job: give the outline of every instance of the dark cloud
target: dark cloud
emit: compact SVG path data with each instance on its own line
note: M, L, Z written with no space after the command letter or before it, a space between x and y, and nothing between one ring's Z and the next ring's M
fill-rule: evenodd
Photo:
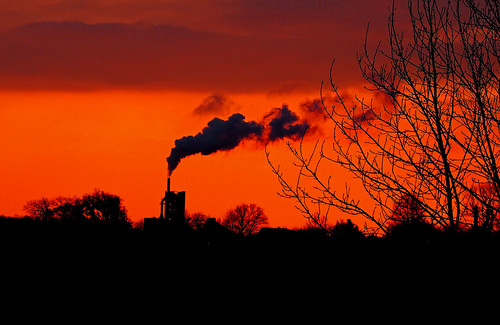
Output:
M202 100L200 105L193 110L193 114L198 115L215 115L228 112L233 104L227 97L222 94L213 94Z
M169 25L120 24L89 24L78 22L48 22L26 25L0 34L0 88L33 89L119 89L125 88L190 90L228 92L265 92L290 82L300 83L303 89L317 89L321 79L326 79L332 52L327 50L320 56L310 54L311 41L304 39L270 39L248 36L239 36L190 30L186 28Z
M323 0L271 0L267 1L239 0L202 1L192 0L129 0L125 1L19 0L0 5L0 89L133 89L161 89L230 92L284 92L317 90L322 80L327 80L331 60L336 58L339 63L335 70L335 80L342 80L343 85L358 83L361 78L357 72L356 54L362 47L367 26L370 21L370 35L376 42L385 35L388 7L392 0L375 1L359 0L345 1ZM406 1L397 0L399 7L404 8Z
M318 37L324 39L328 33L332 33L331 37L333 42L340 40L344 36L350 37L358 31L364 32L369 21L373 28L381 21L385 24L389 6L392 0L380 0L376 1L358 0L345 1L329 0L269 0L265 1L245 0L237 0L237 9L229 18L233 25L245 30L251 28L252 32L265 35L286 36ZM349 46L347 42L342 42L340 46ZM396 0L395 2L404 4L404 0ZM337 33L340 29L343 33Z
M226 0L205 1L193 0L103 0L99 1L81 0L17 0L15 1L5 1L0 7L0 28L14 27L36 21L82 21L88 23L108 22L121 23L132 23L140 21L149 23L181 25L194 30L222 31L238 34L260 33L265 35L281 33L297 35L297 33L311 37L311 32L327 28L331 26L337 29L345 25L347 29L359 28L360 22L384 21L388 8L392 0L380 0L376 1L362 0L341 1L335 0ZM398 8L406 6L406 0L396 0Z

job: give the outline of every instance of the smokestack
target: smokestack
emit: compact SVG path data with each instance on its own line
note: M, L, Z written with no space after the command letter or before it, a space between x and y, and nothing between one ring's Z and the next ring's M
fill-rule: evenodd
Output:
M167 180L167 192L170 192L170 177L168 177Z

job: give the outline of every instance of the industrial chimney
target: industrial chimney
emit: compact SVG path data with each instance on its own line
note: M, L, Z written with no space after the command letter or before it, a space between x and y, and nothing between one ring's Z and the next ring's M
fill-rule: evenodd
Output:
M171 190L171 178L167 176L167 188L160 204L161 209L159 218L144 218L144 229L160 231L164 230L173 231L182 231L186 228L185 215L185 191L176 192Z
M160 214L160 218L171 224L184 224L185 220L185 192L176 192L171 190L171 179L169 176L167 179L167 190L165 191L165 195L160 204L161 208Z

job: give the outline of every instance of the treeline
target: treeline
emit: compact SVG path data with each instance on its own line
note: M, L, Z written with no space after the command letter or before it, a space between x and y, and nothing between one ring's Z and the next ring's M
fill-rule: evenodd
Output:
M408 243L420 245L430 245L452 241L485 242L500 242L500 231L495 231L481 226L468 228L460 232L446 230L427 222L423 219L412 219L400 221L391 225L388 232L381 236L367 234L349 219L337 221L336 224L325 229L311 226L291 229L279 227L273 228L263 224L250 230L236 227L229 222L235 219L227 219L228 215L234 216L235 209L231 209L222 219L211 218L203 213L186 213L186 221L184 225L168 226L162 227L157 224L144 227L143 221L132 223L129 218L124 217L125 210L117 209L122 211L113 217L112 214L104 217L101 211L96 210L92 214L82 213L81 202L77 199L78 205L73 205L65 201L64 207L79 213L59 215L61 207L56 204L52 216L43 218L31 215L20 217L0 216L0 235L2 239L27 237L50 240L52 236L65 235L69 236L85 233L89 236L96 235L100 237L112 237L117 234L130 237L158 239L160 237L177 240L182 239L186 240L195 239L197 235L208 236L206 241L219 242L243 241L252 242L278 242L289 243L296 241L304 243L309 242L337 242L352 243L369 242ZM46 203L52 200L41 199ZM49 206L59 199L53 201Z
M28 201L24 207L28 217L38 220L45 221L57 220L71 222L111 223L127 225L131 223L128 217L126 208L122 205L122 200L119 196L96 189L93 193L86 194L81 197L59 197L52 199L42 197L41 199Z
M186 245L202 246L238 243L298 244L359 243L363 245L382 242L393 243L408 243L429 247L449 242L484 242L495 243L500 241L500 233L481 217L476 217L480 222L459 231L451 231L436 224L432 224L419 209L419 206L410 204L400 205L387 231L383 236L366 233L349 219L345 221L337 221L335 225L324 227L307 226L300 229L269 228L269 221L262 208L254 204L241 204L231 209L221 218L216 220L200 212L185 214L185 221L180 228L160 222L151 224L146 228L143 222L132 223L120 197L100 190L78 197L57 197L52 199L44 198L28 201L24 207L27 216L19 218L0 216L0 239L8 244L11 240L42 245L46 242L52 242L57 245L64 245L68 243L105 241L109 242L119 238L137 242L141 240L152 240L156 242L179 241Z

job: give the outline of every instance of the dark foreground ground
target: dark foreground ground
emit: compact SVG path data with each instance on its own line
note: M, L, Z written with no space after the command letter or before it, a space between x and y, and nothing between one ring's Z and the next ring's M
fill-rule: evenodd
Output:
M299 234L281 231L255 235L249 238L242 238L225 233L181 232L162 231L158 232L140 231L124 227L98 226L38 225L27 227L3 226L0 230L0 250L4 271L27 272L32 277L46 275L65 277L82 274L89 276L116 278L123 276L142 281L147 279L192 276L192 282L213 276L225 277L238 277L239 273L252 272L248 280L261 278L269 279L275 271L312 277L311 279L331 279L335 276L355 274L365 277L371 273L378 273L382 277L422 277L447 278L438 272L450 267L449 274L460 275L464 280L472 276L475 269L493 268L500 260L500 242L497 237L449 236L432 241L377 238L351 239L338 240L315 234Z
M433 242L420 242L374 238L355 240L336 240L324 237L260 236L244 239L225 235L156 233L108 227L89 227L85 229L68 227L35 227L29 228L3 227L0 231L0 248L3 297L16 306L24 306L29 310L35 306L42 306L58 315L64 310L84 318L98 311L107 312L118 306L120 317L135 313L136 309L144 316L158 314L167 319L169 314L181 312L189 319L203 316L215 320L234 311L240 317L251 318L266 311L272 312L281 311L288 317L303 313L309 314L308 325L317 316L326 314L333 319L339 314L347 313L356 318L394 315L395 311L411 310L412 317L431 311L449 310L452 316L461 315L478 305L485 311L497 310L483 304L482 299L496 305L498 293L500 247L496 239L448 238Z

